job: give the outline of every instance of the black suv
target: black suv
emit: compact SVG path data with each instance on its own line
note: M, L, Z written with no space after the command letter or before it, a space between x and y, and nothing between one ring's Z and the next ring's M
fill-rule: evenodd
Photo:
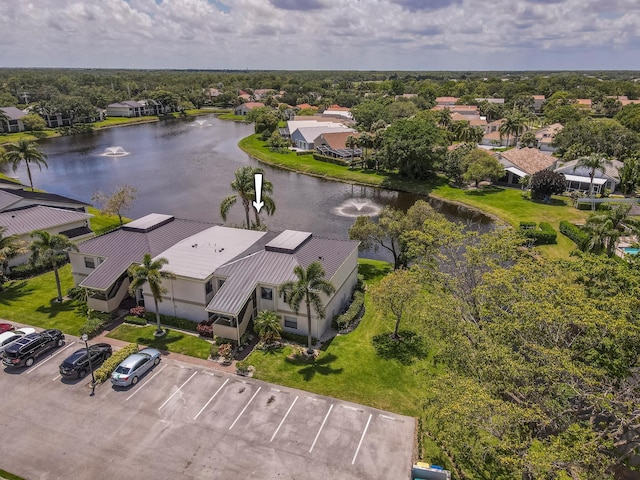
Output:
M82 348L77 350L68 357L60 364L59 369L61 376L70 377L74 376L80 379L84 377L89 372L91 368L95 369L108 358L112 355L112 348L109 344L103 343L99 343L88 347L91 362L87 353L87 348Z
M30 367L38 357L55 347L59 347L63 345L65 339L64 335L60 330L54 329L50 329L42 332L25 335L7 348L4 353L3 364L8 366L19 367L25 366Z

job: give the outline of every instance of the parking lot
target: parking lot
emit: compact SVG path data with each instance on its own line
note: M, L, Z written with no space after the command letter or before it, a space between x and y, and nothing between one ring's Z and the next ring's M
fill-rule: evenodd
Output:
M84 344L68 335L66 345L42 357L32 368L16 370L6 367L0 374L0 400L2 407L3 454L0 458L0 468L30 479L85 478L97 479L130 478L146 479L213 478L305 479L311 477L331 479L408 479L411 469L415 429L414 419L351 403L224 373L204 367L166 358L131 388L117 389L106 383L97 387L94 396L90 396L89 380L62 380L57 367L64 358Z

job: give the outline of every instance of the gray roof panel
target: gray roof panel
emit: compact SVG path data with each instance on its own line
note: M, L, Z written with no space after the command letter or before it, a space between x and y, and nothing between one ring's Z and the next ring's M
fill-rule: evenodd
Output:
M84 220L88 221L93 215L82 212L75 211L44 206L33 206L30 207L2 212L0 212L0 225L7 228L5 235L21 235L28 234L35 230L47 230L51 228Z

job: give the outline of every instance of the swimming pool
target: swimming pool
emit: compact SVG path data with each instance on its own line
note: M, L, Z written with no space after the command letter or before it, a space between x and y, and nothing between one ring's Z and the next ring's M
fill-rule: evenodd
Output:
M640 248L630 247L624 247L623 250L625 254L636 255L640 252Z

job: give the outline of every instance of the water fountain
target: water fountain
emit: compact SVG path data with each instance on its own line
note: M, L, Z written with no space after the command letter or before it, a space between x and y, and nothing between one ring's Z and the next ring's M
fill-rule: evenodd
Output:
M200 119L198 119L191 123L190 126L201 127L209 127L213 126L211 123L206 120Z
M102 155L100 156L119 157L129 155L130 152L125 151L123 147L119 146L110 146L112 147L107 147Z
M347 200L333 210L334 213L341 216L350 217L367 216L372 217L378 215L382 209L381 206L367 199L356 198L352 198Z

